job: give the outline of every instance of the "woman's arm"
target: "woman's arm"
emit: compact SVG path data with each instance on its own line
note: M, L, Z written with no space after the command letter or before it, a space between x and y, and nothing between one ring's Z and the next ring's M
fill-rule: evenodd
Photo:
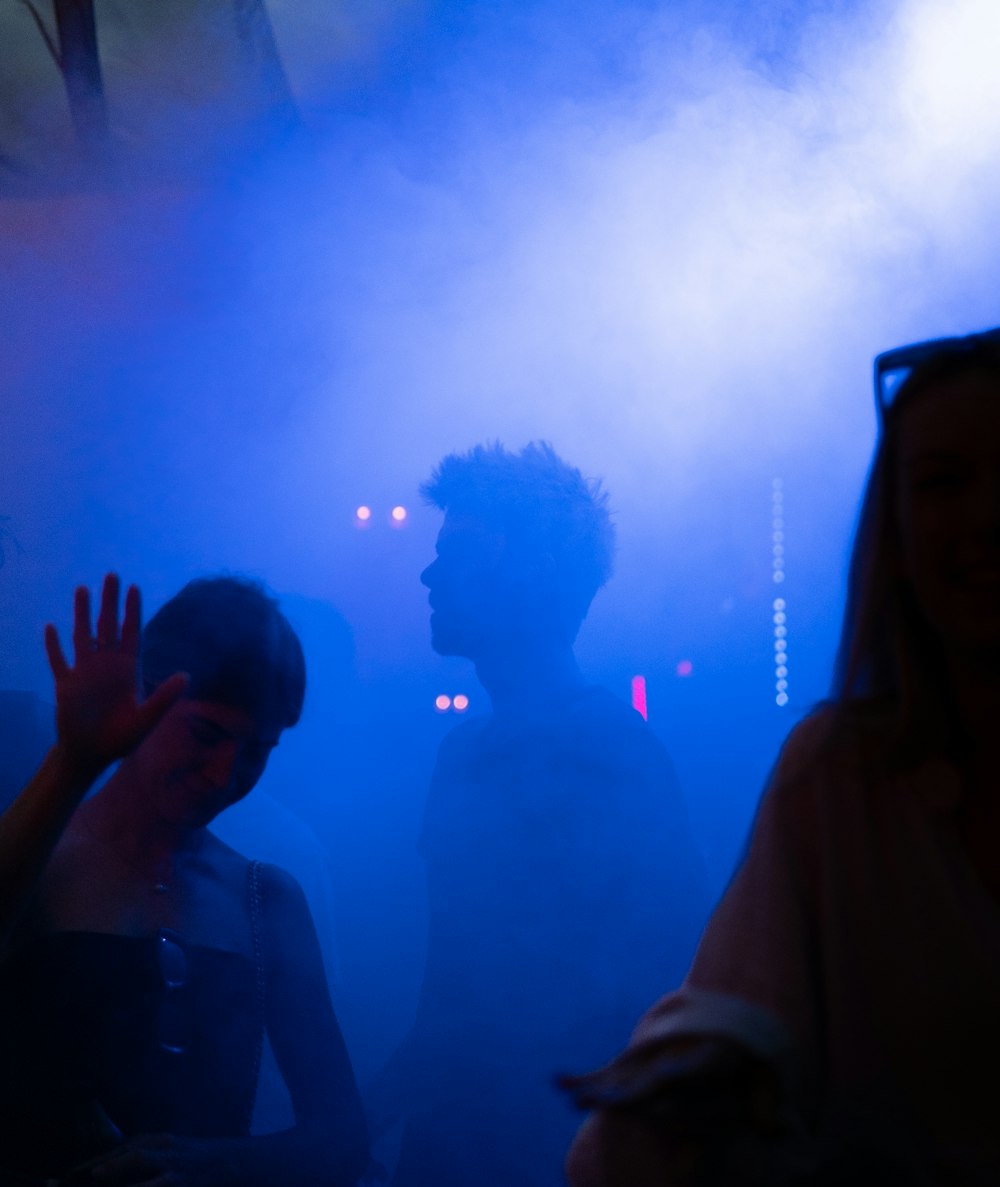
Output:
M172 676L144 702L139 698L138 663L140 633L140 602L137 587L128 588L120 630L118 619L119 581L115 574L105 577L95 635L91 630L89 590L81 586L75 594L73 638L74 664L67 663L55 627L49 624L45 633L46 649L55 684L57 740L32 779L0 819L0 946L6 944L70 818L92 784L113 762L130 752L174 703L187 684L184 675Z
M262 1144L271 1140L276 1152L280 1151L285 1183L292 1184L289 1167L302 1168L302 1183L321 1182L327 1187L354 1184L370 1162L367 1125L349 1056L330 1000L319 943L304 894L293 877L275 866L265 866L261 885L266 988L266 1014L268 1033L280 1070L288 1088L296 1118L295 1130L258 1139Z

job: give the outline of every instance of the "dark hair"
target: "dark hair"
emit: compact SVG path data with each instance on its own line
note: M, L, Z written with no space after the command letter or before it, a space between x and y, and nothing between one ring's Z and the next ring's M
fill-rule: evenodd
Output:
M549 591L553 596L554 612L574 637L596 593L609 580L613 565L615 531L608 508L608 497L599 480L587 478L560 458L548 442L532 442L515 454L497 443L478 445L464 454L449 454L437 465L430 480L421 486L422 497L441 510L475 515L502 532L515 554L527 560L544 557L551 558Z
M257 582L240 577L222 576L193 580L158 610L145 626L142 637L141 666L146 695L176 671L184 671L191 677L187 696L239 708L286 728L298 722L305 694L305 663L300 641L273 597Z
M902 555L896 488L900 426L908 408L918 399L939 397L939 388L969 373L985 373L1000 382L1000 342L989 337L971 336L967 339L946 340L916 363L882 416L882 429L869 472L852 549L846 603L834 675L833 699L844 709L879 702L893 714L895 741L900 753L915 755L935 745L946 748L955 742L950 706L945 700L944 660L939 640L918 607L901 569Z

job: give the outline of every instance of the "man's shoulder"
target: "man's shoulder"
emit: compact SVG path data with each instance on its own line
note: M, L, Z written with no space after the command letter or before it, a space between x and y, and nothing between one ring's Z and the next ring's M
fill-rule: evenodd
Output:
M483 744L493 718L489 713L466 718L450 729L439 744L437 755L438 763L456 760L476 752Z
M565 727L583 750L596 761L603 759L617 766L652 765L671 767L666 748L641 714L610 690L602 686L590 686L565 707Z

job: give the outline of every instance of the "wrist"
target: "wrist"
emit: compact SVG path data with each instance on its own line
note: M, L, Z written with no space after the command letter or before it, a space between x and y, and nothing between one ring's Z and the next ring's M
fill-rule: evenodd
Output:
M82 753L64 741L58 740L50 749L44 762L59 787L64 788L69 793L78 793L81 797L111 764L92 754Z

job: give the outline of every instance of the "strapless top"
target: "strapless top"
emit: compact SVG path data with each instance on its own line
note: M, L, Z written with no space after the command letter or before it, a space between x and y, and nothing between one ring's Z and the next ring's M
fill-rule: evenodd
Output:
M90 932L54 932L34 936L12 951L0 967L0 1164L39 1174L57 1174L100 1152L115 1134L166 1133L194 1137L235 1137L247 1134L254 1100L261 1025L255 966L250 959L237 953L170 940L166 961L160 939Z

